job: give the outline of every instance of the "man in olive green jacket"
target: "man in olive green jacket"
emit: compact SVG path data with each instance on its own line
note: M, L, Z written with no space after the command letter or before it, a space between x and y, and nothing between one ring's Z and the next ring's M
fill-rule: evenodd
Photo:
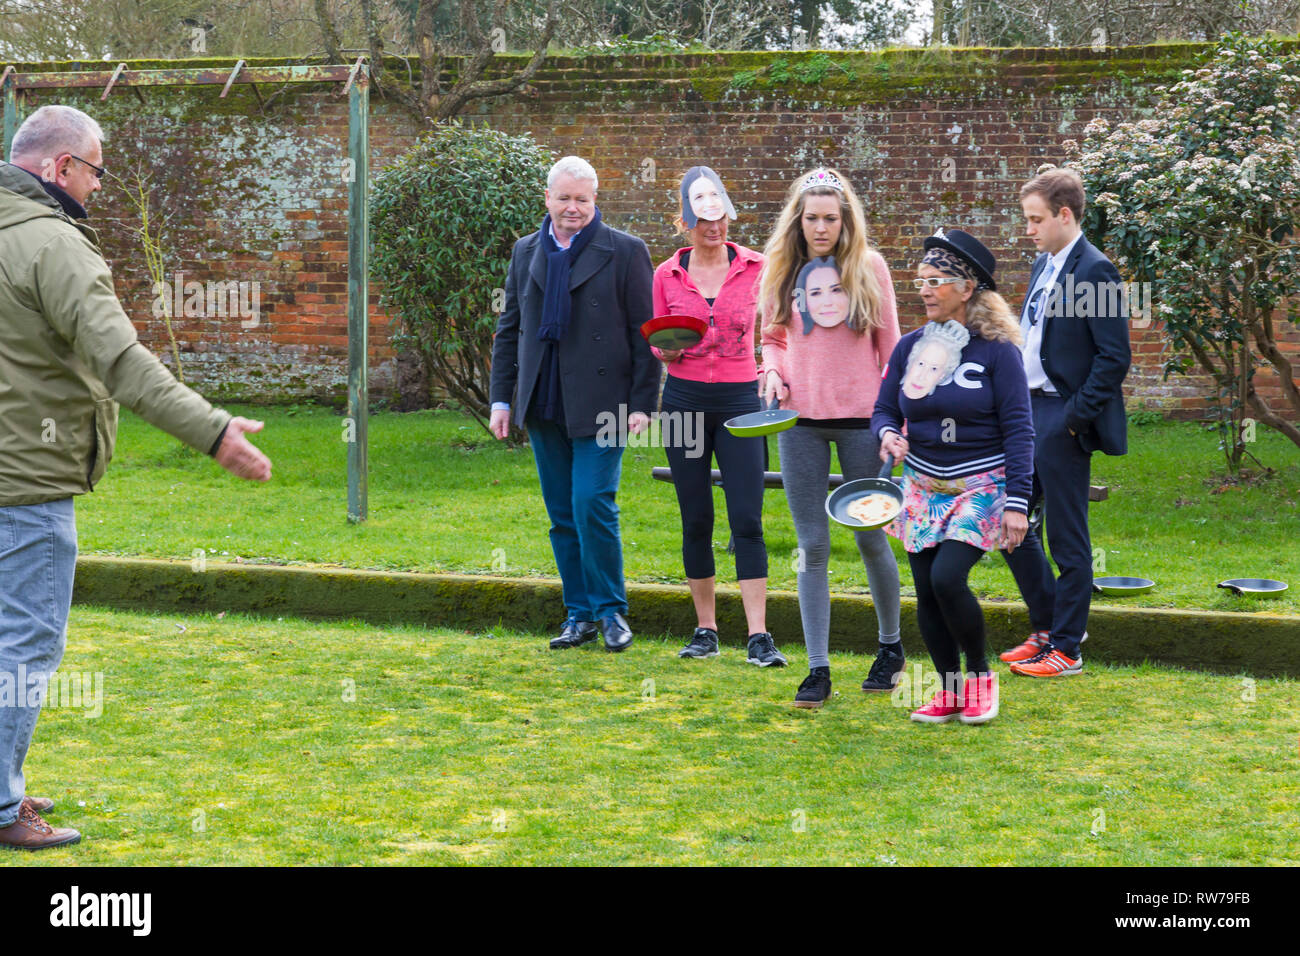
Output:
M94 119L69 106L44 106L32 114L15 134L9 163L0 163L0 847L38 849L78 842L76 830L50 827L39 814L52 808L52 800L26 796L22 768L48 683L62 657L77 553L72 497L91 491L103 474L114 449L118 403L192 447L213 455L221 466L239 477L263 481L270 478L270 461L243 436L261 429L261 423L229 416L180 383L141 343L116 297L110 270L99 250L95 233L84 223L86 199L101 187L103 133Z

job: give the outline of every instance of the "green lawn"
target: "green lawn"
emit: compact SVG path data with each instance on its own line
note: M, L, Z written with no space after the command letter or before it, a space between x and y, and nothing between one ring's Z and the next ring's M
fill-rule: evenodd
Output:
M782 671L747 666L735 648L707 662L676 659L677 643L643 638L619 657L595 648L552 654L538 636L254 619L143 615L75 608L63 670L103 674L103 715L92 718L74 707L46 708L27 765L30 792L57 798L51 821L83 830L81 846L35 854L0 854L0 865L234 864L894 864L1157 865L1290 864L1300 856L1297 738L1300 733L1300 683L1093 664L1078 678L1035 682L1003 674L1002 715L984 727L916 725L890 697L860 693L867 659L833 654L836 695L822 711L798 711L788 704L807 664L801 648L787 643L792 667Z
M243 409L242 413L266 419L267 429L256 439L275 462L275 477L266 487L242 483L220 472L211 462L124 412L117 456L99 490L77 501L82 552L190 559L194 548L205 548L211 559L319 563L365 568L555 576L546 519L530 451L497 444L470 420L449 411L371 417L370 521L360 527L346 523L346 454L341 417L327 408ZM1094 457L1094 483L1110 486L1111 499L1091 506L1094 547L1101 550L1102 574L1146 576L1159 582L1153 593L1120 600L1118 604L1300 612L1300 454L1291 443L1261 428L1254 452L1278 474L1261 487L1223 487L1216 434L1192 423L1163 423L1130 428L1131 453L1123 458ZM651 466L666 464L661 448L628 449L620 495L627 578L645 582L682 582L679 517L672 486L650 478ZM776 489L764 501L772 586L793 589L795 536L783 493ZM832 586L841 592L866 591L866 575L848 531L836 528L833 535ZM1214 586L1225 577L1279 577L1293 586L1287 597L1269 602L1236 598ZM971 576L975 588L987 598L1020 600L1002 558L988 555ZM715 539L721 581L734 581L721 489L714 489L719 518ZM911 577L897 542L905 589Z

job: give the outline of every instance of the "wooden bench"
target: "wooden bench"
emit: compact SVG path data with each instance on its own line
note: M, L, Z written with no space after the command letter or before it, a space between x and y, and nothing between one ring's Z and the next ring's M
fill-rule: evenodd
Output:
M764 488L783 488L783 481L781 472L764 471ZM1094 502L1106 500L1108 496L1108 486L1090 486L1089 500ZM654 479L672 483L670 467L652 467L652 475ZM840 474L829 474L828 479L828 490L835 488L844 483L844 477ZM722 483L720 469L712 469L711 474L711 480L713 485L721 487ZM890 480L901 487L902 481L902 476L893 476Z
M783 478L780 472L764 471L764 488L783 488ZM1089 486L1089 502L1106 501L1109 495L1108 486ZM672 484L671 468L659 466L652 468L652 478ZM1039 530L1043 518L1041 502L1030 519L1031 529ZM844 483L845 479L842 474L829 474L828 479L828 490L835 488ZM713 485L721 487L722 481L720 469L711 469L711 480ZM728 542L727 553L734 553L734 535ZM890 480L897 485L902 486L902 476L891 476Z

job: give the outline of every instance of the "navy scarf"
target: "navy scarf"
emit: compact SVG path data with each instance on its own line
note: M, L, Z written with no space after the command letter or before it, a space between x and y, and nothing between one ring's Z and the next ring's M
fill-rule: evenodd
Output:
M538 339L544 347L537 390L539 417L547 421L559 421L563 419L560 389L559 355L557 345L567 333L571 319L572 296L569 289L572 266L582 251L594 236L601 221L601 214L597 206L592 220L580 230L567 249L561 249L551 235L551 217L547 215L540 226L541 239L546 257L546 281Z
M569 284L572 266L581 252L593 237L601 221L601 214L597 206L593 218L578 234L567 249L561 249L551 235L551 220L548 213L541 226L542 241L547 261L545 293L539 333L539 342L559 342L567 331L570 322L572 297L569 293Z

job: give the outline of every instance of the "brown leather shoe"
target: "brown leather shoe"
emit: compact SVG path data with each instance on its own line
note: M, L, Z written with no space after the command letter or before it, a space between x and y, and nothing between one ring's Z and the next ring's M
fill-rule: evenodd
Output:
M0 849L12 849L33 851L78 843L81 838L80 832L70 828L54 828L48 825L25 798L21 805L18 819L11 825L0 828Z
M29 803L38 814L43 814L52 811L55 807L55 803L51 798L41 797L24 796L24 802Z

